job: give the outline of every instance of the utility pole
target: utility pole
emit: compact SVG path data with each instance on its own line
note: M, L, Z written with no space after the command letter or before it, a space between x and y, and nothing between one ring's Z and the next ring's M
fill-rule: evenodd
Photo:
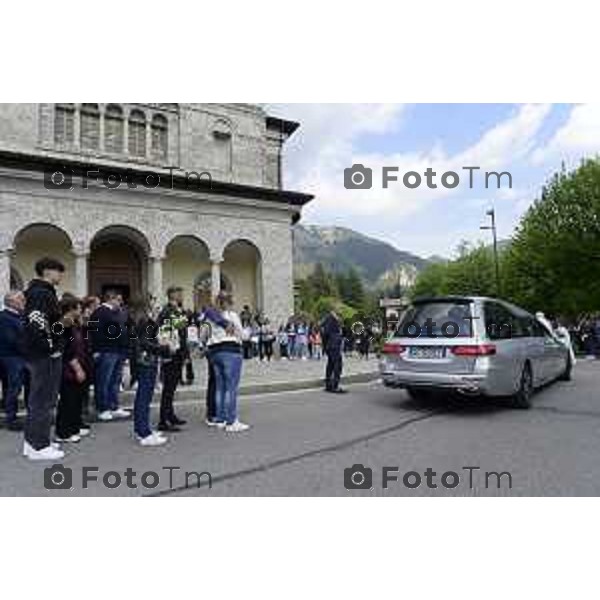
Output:
M496 291L499 298L501 294L500 272L499 267L498 244L497 235L496 218L494 207L486 212L486 216L490 217L490 225L486 226L481 226L480 229L485 230L491 230L493 238L493 247L495 267Z

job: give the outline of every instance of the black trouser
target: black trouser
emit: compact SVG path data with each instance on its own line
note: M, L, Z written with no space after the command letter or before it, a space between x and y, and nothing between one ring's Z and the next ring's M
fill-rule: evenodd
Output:
M343 365L343 361L341 349L327 350L326 380L326 390L334 390L338 389L341 377Z
M190 385L194 382L195 376L193 367L193 363L190 356L186 356L185 360L183 362L183 366L181 376L181 382L185 382L186 384Z
M63 381L60 390L60 397L58 403L55 428L57 437L62 439L66 439L73 435L78 434L83 425L82 416L82 411L84 400L88 393L88 383L82 383Z
M262 337L259 343L259 357L261 361L265 359L271 360L273 353L273 340L263 340Z
M209 420L215 420L216 416L216 383L214 367L210 356L207 356L208 376L208 381L206 395L206 418Z
M160 423L163 424L171 423L175 418L173 403L177 387L180 381L183 362L183 357L177 354L173 359L167 362L163 363L162 371L163 379L163 386L160 407Z
M28 409L24 432L26 441L37 451L50 446L50 433L54 409L56 405L62 376L62 357L53 358L45 357L30 360L27 366L31 376Z

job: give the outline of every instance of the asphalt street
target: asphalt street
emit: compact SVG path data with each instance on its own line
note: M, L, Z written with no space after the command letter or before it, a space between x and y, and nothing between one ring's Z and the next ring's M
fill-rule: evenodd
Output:
M600 362L582 362L577 366L572 382L559 382L537 393L531 410L514 410L504 402L444 399L426 404L414 404L403 391L386 389L378 383L352 385L348 395L338 396L315 390L242 397L241 418L253 426L248 433L233 435L205 427L201 402L186 401L180 405L180 415L190 420L184 431L173 435L167 447L142 449L133 441L130 422L98 424L90 438L68 448L63 467L72 469L71 490L46 490L43 482L47 464L32 464L20 456L21 436L0 430L0 496L128 495L161 496L397 496L600 496ZM120 474L120 485L111 489L102 480L110 470ZM345 476L354 475L352 481L366 489L346 490ZM83 489L83 470L90 467L88 474L98 478ZM345 471L356 464L372 470L371 482L368 471ZM388 488L383 487L383 467L388 467ZM119 483L114 473L107 480L111 486ZM199 489L195 473L203 473ZM61 476L54 482L65 484Z

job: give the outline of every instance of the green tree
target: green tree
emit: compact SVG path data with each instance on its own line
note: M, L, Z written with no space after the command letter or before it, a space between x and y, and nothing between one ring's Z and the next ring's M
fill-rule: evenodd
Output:
M495 276L495 266L493 252L490 248L482 245L473 248L463 243L459 248L459 255L458 259L449 263L444 283L446 293L461 295L493 296L497 295Z
M562 171L554 176L522 220L506 257L505 272L505 283L509 296L516 302L532 310L543 310L549 313L575 316L583 312L597 311L600 306L600 160L585 160L577 169L570 172Z
M312 274L308 276L307 280L312 289L313 294L318 297L324 297L328 296L337 297L339 294L334 278L328 273L325 270L321 263L317 263Z
M429 265L419 273L410 294L413 299L420 296L434 296L443 295L447 293L446 281L448 272L448 263L445 262L441 263L433 263Z
M344 274L339 274L336 278L339 294L343 302L361 312L365 309L366 295L362 280L356 269L352 268Z

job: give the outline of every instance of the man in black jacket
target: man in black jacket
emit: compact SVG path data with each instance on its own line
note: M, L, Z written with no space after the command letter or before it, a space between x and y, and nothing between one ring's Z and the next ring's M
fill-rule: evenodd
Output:
M25 296L21 291L11 290L4 298L4 310L0 311L0 364L6 375L5 407L6 421L7 428L12 431L21 431L23 427L22 423L17 419L18 398L25 379L25 362L23 354L24 323L22 314L25 307Z
M323 349L327 356L326 377L326 385L325 389L327 392L341 394L347 392L339 387L343 366L343 362L342 355L344 339L341 322L336 313L332 310L323 321L321 326Z
M104 293L103 302L92 314L88 323L88 328L94 360L94 384L97 420L104 422L131 417L130 412L119 407L119 395L123 369L130 352L127 325L127 313L122 306L122 296L115 290L109 290Z
M24 352L31 381L23 454L31 460L61 460L65 454L50 442L50 435L53 413L57 401L62 375L62 353L64 346L63 330L55 287L60 284L65 269L62 263L52 258L43 258L36 263L35 270L37 277L33 279L25 293L26 302L25 309Z
M170 327L173 333L178 339L178 347L173 353L171 358L163 361L162 370L163 385L161 398L160 411L159 431L179 431L179 427L187 423L175 415L173 403L176 390L181 378L182 369L187 352L187 316L182 307L183 301L183 289L179 287L172 287L167 290L167 303L160 313L157 320L159 327Z

